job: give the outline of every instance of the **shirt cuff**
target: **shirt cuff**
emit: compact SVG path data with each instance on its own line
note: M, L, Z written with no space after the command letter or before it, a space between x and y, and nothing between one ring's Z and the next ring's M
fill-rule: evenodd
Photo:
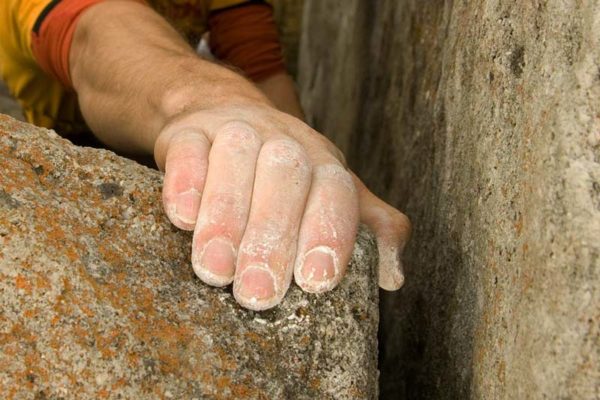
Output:
M72 89L72 84L69 67L69 55L72 41L78 19L88 8L106 0L54 0L41 12L33 27L32 36L32 50L34 57L41 68L47 73L59 81L65 88ZM145 0L130 0L139 3L146 4Z
M247 5L221 10L211 13L209 17L210 43L211 52L220 60L239 68L247 77L256 82L261 81L275 74L286 70L279 38L277 27L273 18L273 10L269 5L262 3L248 3Z

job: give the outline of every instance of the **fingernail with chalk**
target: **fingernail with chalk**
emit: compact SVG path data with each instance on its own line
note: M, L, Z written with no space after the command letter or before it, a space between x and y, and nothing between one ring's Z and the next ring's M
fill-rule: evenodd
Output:
M297 273L297 280L303 289L310 292L319 293L332 289L337 282L338 268L337 261L337 257L334 251L329 246L318 246L306 252L299 273Z

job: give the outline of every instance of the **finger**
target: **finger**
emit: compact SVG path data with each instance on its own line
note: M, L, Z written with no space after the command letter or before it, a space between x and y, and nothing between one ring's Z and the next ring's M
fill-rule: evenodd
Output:
M389 205L370 192L358 177L353 174L355 184L358 189L359 196L361 221L368 225L376 236L379 256L379 286L383 289L392 291L400 289L405 281L402 261L401 259L403 250L411 235L411 223L407 216Z
M172 223L181 229L194 230L201 199L201 195L205 182L208 165L208 156L210 148L210 143L204 134L196 131L186 131L172 136L168 143L168 147L166 153L164 182L163 187L163 202L166 213Z
M216 286L224 286L232 282L237 251L246 225L250 207L256 163L260 148L261 142L255 130L245 123L236 122L227 124L219 130L212 145L209 158L209 167L194 235L192 250L192 264L195 272L204 282Z
M303 289L309 292L318 293L330 290L339 283L345 271L352 254L359 219L358 200L356 190L350 174L342 165L336 162L313 166L313 179L307 205L301 225L299 237L298 254L295 264L294 274L296 283Z
M291 281L299 227L310 185L311 173L310 163L302 146L291 139L277 139L266 142L261 149L257 162L254 187L249 218L239 251L234 282L234 295L241 305L254 310L263 310L274 306L279 303L285 294Z

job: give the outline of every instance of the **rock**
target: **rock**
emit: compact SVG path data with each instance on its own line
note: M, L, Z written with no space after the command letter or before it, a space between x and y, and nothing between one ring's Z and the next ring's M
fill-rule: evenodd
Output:
M487 1L306 0L299 66L300 88L308 119L317 129L331 136L345 151L351 165L377 193L408 213L416 229L405 254L406 286L398 293L381 296L381 390L383 399L600 399L600 2Z
M19 105L10 95L6 86L4 82L0 80L0 114L6 114L20 120L24 120L23 114Z
M240 308L228 289L210 288L195 277L189 264L191 235L172 227L161 209L161 174L104 150L75 147L55 133L0 116L0 368L0 398L39 399L81 398L276 399L374 399L377 395L377 292L375 271L376 255L373 239L361 230L349 272L339 288L325 295L308 295L294 285L281 306L262 314Z
M305 0L272 0L274 14L274 18L278 26L279 36L288 72L294 77L297 75L297 62L299 42L301 27L301 21L303 4Z

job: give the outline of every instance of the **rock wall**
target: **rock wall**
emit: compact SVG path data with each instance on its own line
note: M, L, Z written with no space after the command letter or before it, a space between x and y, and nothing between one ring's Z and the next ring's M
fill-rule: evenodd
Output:
M0 322L0 399L377 399L377 329L376 248L370 235L361 231L349 271L339 287L324 295L309 295L293 284L281 306L259 314L239 307L228 289L208 287L194 276L190 263L191 235L172 226L162 210L160 197L162 174L104 150L76 147L51 132L0 115Z
M304 0L271 0L273 7L275 20L278 26L282 48L288 71L295 77L297 74L298 51L301 28L302 11Z
M377 193L408 213L416 229L406 255L407 283L400 293L382 295L381 336L382 397L392 399L451 399L600 398L600 4L596 1L521 1L309 0L305 2L299 71L302 98L310 123L333 138L348 156L351 164Z

